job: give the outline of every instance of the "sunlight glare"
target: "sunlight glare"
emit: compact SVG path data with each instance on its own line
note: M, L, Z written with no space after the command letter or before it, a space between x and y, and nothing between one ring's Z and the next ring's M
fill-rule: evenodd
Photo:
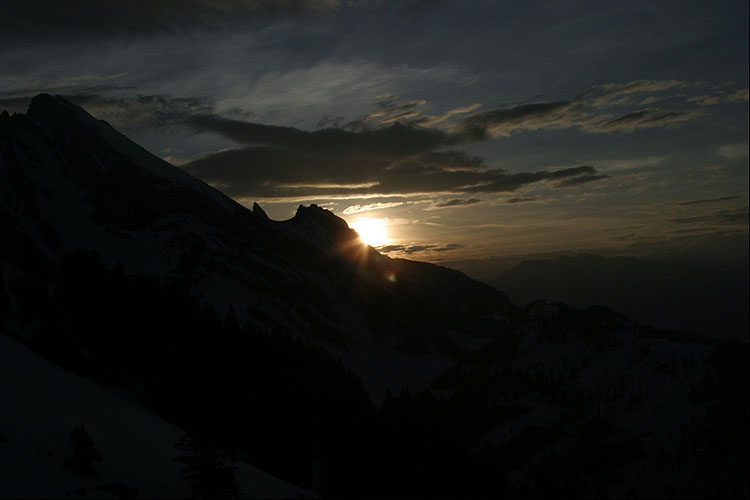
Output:
M356 231L359 235L361 240L366 244L374 247L378 247L387 244L390 240L387 229L385 220L365 217L361 217L350 224L350 227Z

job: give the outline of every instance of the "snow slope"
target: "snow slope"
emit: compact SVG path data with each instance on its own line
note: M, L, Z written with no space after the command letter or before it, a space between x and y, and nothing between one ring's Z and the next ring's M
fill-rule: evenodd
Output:
M191 492L181 473L174 444L183 435L184 431L84 379L80 378L41 358L6 335L0 333L0 498L48 498L81 497L115 498L107 492L95 489L97 485L120 483L137 489L139 498L190 498ZM243 462L239 462L237 472L243 498L311 498L311 492L295 487ZM83 423L103 455L103 459L96 467L100 477L85 480L64 467L65 458L69 455L70 430Z

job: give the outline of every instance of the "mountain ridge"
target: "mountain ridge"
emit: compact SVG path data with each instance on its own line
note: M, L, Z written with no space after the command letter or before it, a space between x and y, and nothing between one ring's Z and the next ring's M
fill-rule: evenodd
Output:
M456 319L446 326L435 320L420 333L408 301L415 296L410 278L425 274L424 265L387 258L362 242L344 220L316 205L300 206L292 219L273 222L256 202L251 211L193 177L147 152L104 123L59 96L39 95L32 102L29 113L10 117L2 132L3 167L0 176L6 179L7 190L0 202L5 218L26 224L19 231L41 251L45 261L55 260L55 255L80 248L99 252L107 266L120 261L128 273L141 272L172 281L215 308L221 316L231 308L241 323L264 321L270 330L276 323L309 339L325 343L335 339L332 349L344 356L358 345L363 353L354 355L353 367L373 351L389 356L389 343L434 360L430 378L445 367L457 353L465 351L451 339L453 328L460 334L478 335L477 327L465 329ZM473 296L451 292L454 287L484 295L486 287L457 272L440 269L439 292L481 315L504 316L515 310L501 292L494 292L492 301L481 299L482 311L470 305ZM316 306L301 309L295 305L300 296L313 296L305 290L314 290ZM395 323L385 324L377 311L380 307L396 315ZM19 179L33 188L18 192ZM404 359L401 370L406 374L412 371ZM257 320L257 310L271 320ZM23 213L34 212L30 225ZM377 295L380 306L368 301ZM382 396L386 387L374 389Z

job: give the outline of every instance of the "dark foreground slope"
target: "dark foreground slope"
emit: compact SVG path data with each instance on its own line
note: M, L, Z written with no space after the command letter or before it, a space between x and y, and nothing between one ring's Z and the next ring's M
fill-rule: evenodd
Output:
M454 271L424 263L390 259L361 244L343 220L317 206L300 207L293 220L270 221L259 206L250 211L206 185L144 151L108 126L61 98L42 95L34 99L27 115L0 116L0 327L58 364L109 386L186 429L283 478L330 495L355 496L559 495L610 496L748 495L747 345L665 333L641 327L603 307L577 311L560 304L535 303L522 310L512 305L502 293Z
M11 380L13 384L0 384L0 401L4 402L0 423L0 495L4 498L63 498L68 497L123 498L190 498L191 490L175 460L181 453L173 445L185 432L90 381L78 377L45 360L5 335L0 335L0 380ZM247 464L237 463L236 475L242 497L265 498L301 498L312 494L279 480ZM64 465L70 453L70 430L83 423L103 459L93 467L96 477L82 477Z

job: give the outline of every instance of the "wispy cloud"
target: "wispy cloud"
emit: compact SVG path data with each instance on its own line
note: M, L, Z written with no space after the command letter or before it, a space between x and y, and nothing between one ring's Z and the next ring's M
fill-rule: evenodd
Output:
M719 104L721 102L721 98L717 96L702 95L700 96L696 96L688 98L686 102L694 102L702 106L706 106L715 105Z
M589 123L584 126L586 130L592 132L634 132L641 129L679 125L703 115L703 111L697 110L689 111L685 112L681 111L667 110L656 108L646 108L621 115L608 120L594 123Z
M225 118L214 114L203 114L187 117L185 123L197 131L218 133L240 144L253 144L289 148L298 151L321 154L335 151L339 154L373 155L391 157L407 155L457 143L457 139L441 131L396 123L389 126L373 130L353 131L331 128L308 132L291 127L282 127Z
M408 244L388 245L376 248L379 252L384 254L395 253L399 253L409 255L424 252L442 252L459 249L464 247L464 245L456 243L451 243L449 244Z
M746 143L739 143L724 145L718 148L718 153L719 155L729 160L735 160L739 159L748 158L750 150L749 143L745 142Z
M535 201L539 198L533 197L512 197L514 198L510 198L503 201L504 204L516 204L525 203Z
M183 126L191 116L213 112L213 104L204 98L192 97L184 98L166 94L158 95L106 95L82 92L64 96L66 99L83 108L98 119L106 120L115 127L126 131L134 129L166 129L178 126ZM27 108L33 96L28 95L10 98L0 98L0 109L10 109L21 111ZM46 87L42 87L38 92L47 91Z
M727 95L726 94L725 100L731 102L739 102L748 101L750 97L749 89L741 89Z
M710 203L714 203L737 199L741 198L738 196L726 196L722 197L694 200L676 203L676 205L686 206L703 204Z
M509 136L514 132L544 129L567 128L585 123L589 119L590 115L584 112L580 104L568 101L525 104L509 108L488 110L472 114L450 128L452 132L469 140L485 140L491 137Z
M588 174L575 177L568 178L558 182L555 185L556 188L566 188L579 186L588 183L608 178L610 178L610 175L596 174Z
M344 215L348 215L370 211L379 210L401 206L406 204L406 202L387 202L385 203L380 202L364 205L354 205L346 207L342 212Z
M640 157L620 159L615 160L603 159L596 160L591 162L596 164L600 170L604 171L613 172L630 171L656 167L660 166L672 157L672 154L655 155L644 157Z
M687 86L686 82L675 80L638 80L625 83L611 83L603 84L594 88L585 95L584 99L590 103L593 107L606 107L629 103L624 97L628 97L636 94L661 92L667 90Z
M669 221L678 224L691 224L698 223L716 225L748 225L750 218L749 208L746 206L732 209L717 211L709 214L687 217L673 218Z
M177 5L170 0L150 0L146 2L136 2L119 0L104 2L75 1L71 2L58 2L51 0L29 0L21 2L3 2L4 27L0 38L69 40L98 38L105 39L128 38L161 34L184 35L195 29L218 29L235 26L243 23L256 22L288 16L312 15L329 12L343 2L336 0L239 0L233 1L183 0Z
M473 205L483 202L478 198L460 199L462 198L454 198L446 201L438 202L432 205L431 209L448 208Z
M123 71L118 73L102 74L81 73L47 80L34 77L8 74L0 75L0 95L5 97L20 96L24 99L30 100L33 95L43 92L52 93L80 92L81 89L86 89L90 93L97 89L101 90L108 89L116 89L113 83L127 75ZM29 106L27 101L25 107Z
M398 97L389 94L385 94L376 98L375 102L376 110L366 114L349 123L347 127L354 130L359 130L373 126L379 126L389 125L397 121L409 121L421 114L420 107L426 104L426 100L414 100L404 103L398 103Z
M515 133L526 131L577 128L584 132L595 133L633 132L641 129L670 126L675 126L702 116L703 112L698 109L665 109L650 107L638 109L639 104L631 99L636 95L651 94L640 98L640 106L662 101L667 97L659 93L669 90L691 88L690 84L677 80L639 80L625 83L609 83L596 87L573 99L550 102L531 102L513 106L483 109L477 104L455 108L437 116L424 115L421 110L427 102L423 100L413 100L401 103L392 95L381 96L375 103L375 110L350 123L350 127L357 129L368 126L380 126L398 121L410 123L416 125L442 128L461 141L481 141L496 137L507 137ZM706 105L716 96L691 96L683 100L685 104ZM620 108L624 106L632 107L630 111L613 114L609 109ZM743 96L740 90L736 98ZM718 98L727 100L728 96Z

